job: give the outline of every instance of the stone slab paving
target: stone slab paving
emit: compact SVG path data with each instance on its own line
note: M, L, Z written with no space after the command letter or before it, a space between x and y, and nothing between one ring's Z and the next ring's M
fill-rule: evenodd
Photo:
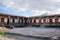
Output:
M15 40L17 39L10 38L0 35L0 40Z
M29 37L19 35L15 34L17 35L13 34L7 34L3 36L6 36L4 37L12 38L16 40L43 40L41 38L37 38Z
M25 27L23 28L17 28L9 29L9 33L13 33L20 34L33 36L42 37L51 37L57 39L57 37L60 37L60 28L46 28L34 27Z

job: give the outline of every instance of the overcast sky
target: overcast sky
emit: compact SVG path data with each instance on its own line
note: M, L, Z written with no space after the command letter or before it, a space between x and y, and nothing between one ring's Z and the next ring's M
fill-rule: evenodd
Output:
M46 13L46 15L56 14L59 14L60 12L60 0L0 0L0 12L11 14L15 15L24 16L35 16L42 15ZM47 14L47 13L48 13L49 14Z

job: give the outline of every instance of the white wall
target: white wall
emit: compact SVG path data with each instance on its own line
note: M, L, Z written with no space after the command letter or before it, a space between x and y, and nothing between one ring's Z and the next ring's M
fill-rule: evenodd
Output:
M39 19L36 19L36 23L39 23Z
M52 18L52 22L56 23L55 22L55 18Z
M20 20L20 24L22 22L21 18Z
M11 24L13 21L12 17L10 20Z
M41 23L43 23L43 19L41 19Z
M34 19L32 19L32 23L34 23Z
M60 22L60 18L58 18L58 22Z
M17 22L18 24L18 19L14 19L16 24Z
M7 22L7 18L4 18L4 22Z

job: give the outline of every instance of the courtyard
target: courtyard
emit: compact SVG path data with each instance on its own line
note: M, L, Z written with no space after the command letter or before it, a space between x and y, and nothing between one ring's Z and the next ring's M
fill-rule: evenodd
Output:
M56 39L60 38L60 28L46 28L34 27L25 27L21 28L17 28L9 29L8 33L11 33L7 35L5 35L5 36L13 38L14 38L18 37L16 38L21 40L21 36L23 40L41 40L39 39L43 40L41 38L42 36L43 39L47 37L48 38ZM23 36L22 37L22 35L23 35ZM20 37L20 38L19 39L19 37ZM47 39L46 38L46 40L47 40Z

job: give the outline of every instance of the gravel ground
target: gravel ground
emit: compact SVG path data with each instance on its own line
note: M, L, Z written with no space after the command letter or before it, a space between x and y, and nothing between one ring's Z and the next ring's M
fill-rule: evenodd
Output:
M39 36L45 37L43 36L48 37L60 37L60 28L44 28L32 27L26 27L24 28L17 28L9 29L9 33L14 33L26 35L35 36L41 37Z
M0 36L0 40L16 40L16 39L5 37L1 35Z
M8 32L13 34L9 34L3 35L6 37L17 40L60 40L60 28L46 28L34 27L26 27L22 28L15 28L7 30L10 31ZM25 35L29 35L30 36L25 36ZM21 34L22 34L22 35L21 36ZM24 36L23 37L23 35L24 35Z
M3 36L6 36L4 37L12 38L16 40L41 40L43 39L32 37L23 36L19 35L11 34L7 34Z

